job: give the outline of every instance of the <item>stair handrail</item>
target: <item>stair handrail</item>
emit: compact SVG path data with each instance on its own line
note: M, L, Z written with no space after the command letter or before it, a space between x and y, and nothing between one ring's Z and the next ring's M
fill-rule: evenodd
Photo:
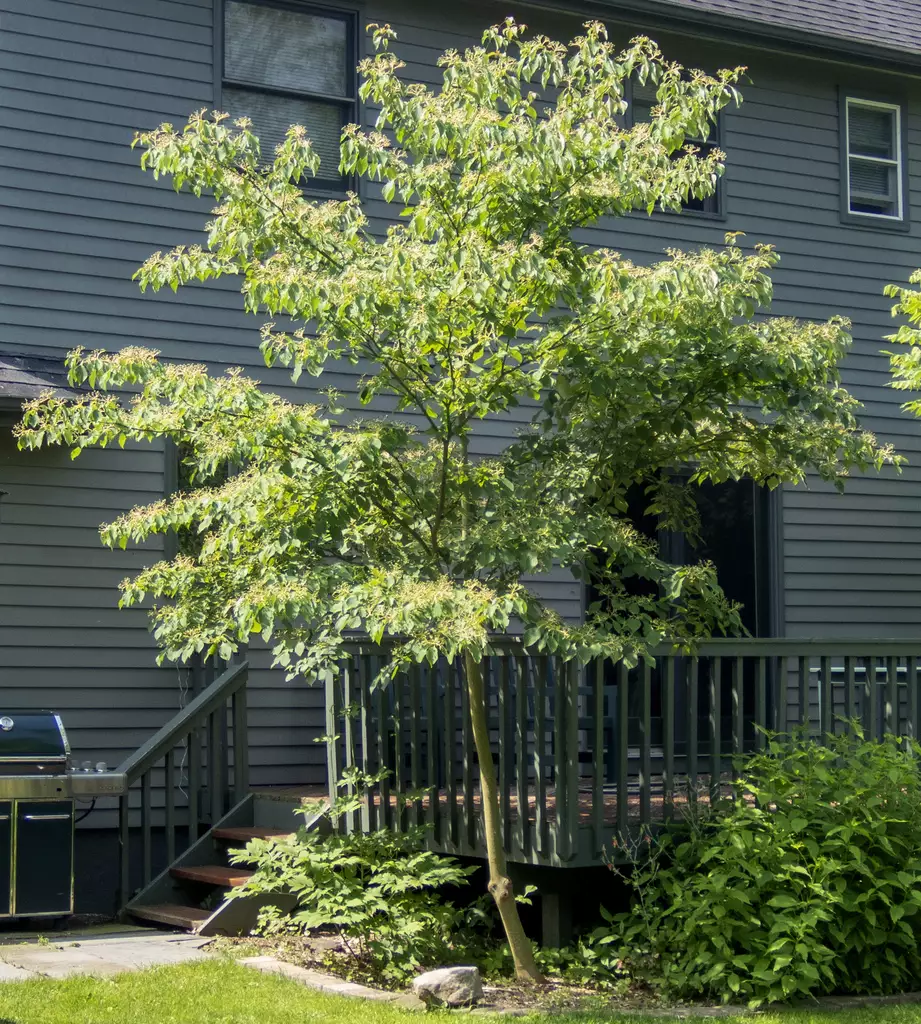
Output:
M141 847L141 888L147 886L156 874L152 839L154 774L162 780L165 863L175 860L178 817L176 794L182 794L190 838L195 836L203 819L212 824L228 811L230 802L245 800L249 789L249 769L247 691L249 663L245 660L230 666L138 749L123 760L117 770L126 776L127 788L119 798L119 874L118 897L120 909L129 903L133 877L131 839L132 794L139 796ZM181 758L177 761L176 748L183 748ZM228 730L228 703L232 721Z
M243 661L231 666L178 713L145 743L122 761L115 771L125 774L129 786L174 748L180 739L187 735L195 725L206 720L209 715L231 696L247 684L249 661Z

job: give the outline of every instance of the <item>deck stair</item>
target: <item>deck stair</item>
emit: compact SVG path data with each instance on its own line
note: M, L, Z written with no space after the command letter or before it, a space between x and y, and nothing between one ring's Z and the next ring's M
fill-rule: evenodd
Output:
M292 834L297 824L298 801L268 801L250 793L126 904L122 915L138 921L182 930L205 936L245 934L252 930L261 909L270 903L288 909L294 900L282 894L227 899L230 890L246 882L254 873L242 865L230 863L230 853L244 848L252 839L268 839ZM306 828L319 829L325 822L322 805L315 808L306 819Z

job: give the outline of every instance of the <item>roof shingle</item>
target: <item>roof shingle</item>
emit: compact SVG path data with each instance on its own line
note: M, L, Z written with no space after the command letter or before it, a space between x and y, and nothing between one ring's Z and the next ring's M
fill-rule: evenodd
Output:
M683 9L687 14L718 16L751 26L757 25L787 34L794 32L826 42L855 44L913 56L921 54L921 0L659 0L662 7L670 6Z

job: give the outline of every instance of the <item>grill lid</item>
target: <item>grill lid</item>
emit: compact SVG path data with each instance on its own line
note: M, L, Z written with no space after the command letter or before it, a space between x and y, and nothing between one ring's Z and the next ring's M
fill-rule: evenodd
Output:
M0 707L0 763L7 762L22 763L26 761L41 762L50 765L54 763L63 770L70 752L65 730L58 715L50 711L31 711L27 710L5 711Z

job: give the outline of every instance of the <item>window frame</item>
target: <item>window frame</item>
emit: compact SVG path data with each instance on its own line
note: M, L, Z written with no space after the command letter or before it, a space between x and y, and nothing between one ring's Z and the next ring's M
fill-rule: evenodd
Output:
M360 106L358 93L359 79L357 65L361 57L358 27L358 11L353 7L330 2L320 4L298 0L214 0L214 107L222 110L224 88L324 103L331 106L338 106L343 112L343 124L359 123ZM340 96L305 90L263 85L229 77L226 73L225 14L227 2L236 2L340 20L346 25L346 43L345 80L350 95ZM319 177L303 178L301 185L305 192L339 198L356 185L353 177L339 177L335 178Z
M880 94L870 90L847 87L839 87L840 206L841 222L874 230L910 231L910 214L906 136L906 106L904 97L897 94ZM887 164L896 168L897 176L896 195L898 200L899 216L851 210L850 163L851 159L849 112L850 105L895 111L895 131L896 155L894 159L876 158L866 158L871 162Z
M666 216L692 217L712 221L725 221L727 217L725 206L725 183L729 169L727 164L722 175L717 178L716 189L711 198L715 200L716 210L701 210L684 207L679 211L663 209L657 205L655 212ZM687 138L685 143L697 146L708 146L721 149L723 130L723 115L721 111L713 123L713 129L708 139ZM633 118L634 91L637 83L630 79L629 84L628 107L625 120L627 128L632 128L637 123Z

